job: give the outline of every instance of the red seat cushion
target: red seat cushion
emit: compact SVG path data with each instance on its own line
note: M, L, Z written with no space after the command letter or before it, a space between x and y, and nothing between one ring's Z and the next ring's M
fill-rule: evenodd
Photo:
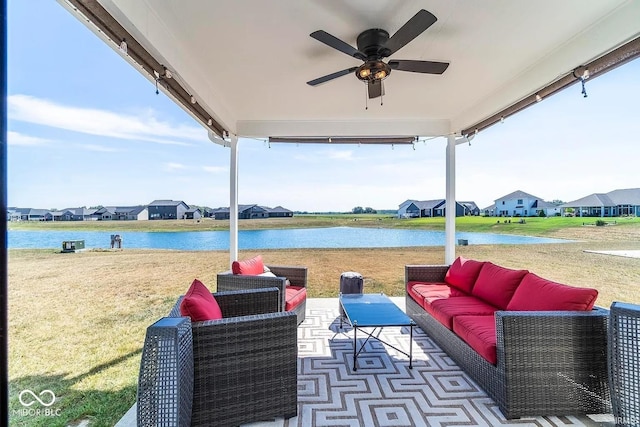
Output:
M464 257L458 257L449 268L444 279L446 283L469 294L470 293L479 274L484 262L477 261L463 258Z
M495 318L494 315L470 316L463 315L455 318L453 322L453 331L472 348L480 355L489 362L495 365L497 363L496 344L497 343Z
M536 311L549 311L558 310L581 311L587 311L592 309L598 295L598 291L594 289L569 286L557 283L540 277L532 273L528 273L523 279L521 283L516 290L511 300L507 306L507 310Z
M190 317L193 322L209 320L223 319L221 310L217 302L211 293L205 285L195 278L180 304L180 311L181 315Z
M294 309L303 302L306 298L307 293L305 287L293 286L286 286L285 291L285 311L290 311Z
M414 301L416 301L420 306L424 307L425 303L430 303L438 299L447 298L454 296L460 296L467 295L460 291L444 283L435 282L433 283L410 281L407 285L407 291Z
M457 296L452 298L434 300L432 303L425 302L425 310L430 313L433 317L450 330L453 326L453 318L462 315L492 315L497 309L491 305L473 296Z
M490 262L485 262L481 269L471 293L485 301L501 309L505 310L514 293L523 278L529 272L526 270L516 270L510 269L496 265Z
M232 264L232 270L233 274L252 275L256 275L264 273L264 264L261 255L258 255L253 258L241 261L234 261Z

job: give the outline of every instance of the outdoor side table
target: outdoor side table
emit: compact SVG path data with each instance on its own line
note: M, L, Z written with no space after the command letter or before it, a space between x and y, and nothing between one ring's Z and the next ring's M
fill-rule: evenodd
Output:
M137 426L189 426L191 422L191 415L193 395L193 352L192 335L190 317L164 317L147 328L141 361L138 385L137 406Z
M363 294L363 286L364 284L363 277L360 273L356 272L348 271L350 272L342 272L340 279L340 294ZM339 309L341 318L344 318L345 314L341 304L339 304Z
M613 302L610 309L609 326L609 342L608 349L609 377L613 414L615 418L616 426L628 427L640 425L640 305L617 302Z

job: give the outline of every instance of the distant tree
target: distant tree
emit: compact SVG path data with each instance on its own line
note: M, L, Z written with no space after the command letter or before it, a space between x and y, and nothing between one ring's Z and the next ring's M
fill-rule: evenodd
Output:
M563 201L558 199L555 199L550 202L550 203L556 205L556 206L559 205L566 203L564 202Z
M544 210L540 210L538 216L541 217L546 217L546 214Z
M360 206L359 206L352 208L352 213L355 214L360 214L364 213L364 209Z
M366 207L364 211L364 213L371 214L376 214L377 212L377 211L370 207Z

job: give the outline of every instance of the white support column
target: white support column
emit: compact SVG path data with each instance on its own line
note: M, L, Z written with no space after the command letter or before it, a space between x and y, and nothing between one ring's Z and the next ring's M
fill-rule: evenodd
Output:
M238 138L236 135L232 135L230 139L230 202L229 206L230 218L230 246L229 250L230 262L230 269L233 262L238 259Z
M446 202L445 231L445 264L452 264L455 259L455 228L456 210L455 187L455 157L456 143L455 136L449 135L447 140L446 155Z

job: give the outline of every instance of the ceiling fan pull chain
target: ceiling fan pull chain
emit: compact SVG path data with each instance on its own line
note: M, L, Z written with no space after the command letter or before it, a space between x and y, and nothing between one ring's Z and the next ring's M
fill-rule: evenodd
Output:
M382 79L380 82L381 88L381 92L380 96L381 104L380 104L382 107L383 103L384 87L384 82Z
M368 110L368 88L369 82L365 83L365 110Z

